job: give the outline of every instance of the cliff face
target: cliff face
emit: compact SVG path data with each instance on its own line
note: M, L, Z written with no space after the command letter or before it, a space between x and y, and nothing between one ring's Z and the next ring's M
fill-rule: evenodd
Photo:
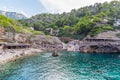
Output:
M4 42L11 43L16 43L14 42L19 43L27 43L33 45L30 47L37 48L38 48L46 50L62 50L63 48L63 44L59 39L59 38L53 36L41 35L36 35L26 34L16 33L16 34L14 37L12 33L8 33L6 32L2 37L4 38Z
M29 43L30 43L34 46L32 47L39 48L40 48L44 50L51 50L49 51L54 50L62 50L63 48L63 44L59 39L59 38L51 36L41 35L35 35L37 36L33 36L29 39Z
M14 20L26 19L28 17L26 17L22 14L14 12L9 12L0 10L0 14L6 16L6 17L16 19Z
M117 36L115 35L120 33L120 31L119 30L115 31L107 31L97 35L93 37L87 36L84 40L80 41L77 40L76 42L76 40L72 41L67 44L67 50L70 51L78 51L88 53L120 53L120 38Z
M120 52L120 38L116 35L120 33L120 30L115 30L117 31L107 31L99 34L93 37L87 36L84 40L82 44L84 44L84 45L83 49L81 46L80 48L82 52L86 52L101 53L116 53Z
M91 53L119 53L120 51L120 46L115 44L111 44L107 43L108 44L101 44L91 45L87 44L90 46L86 46L82 49L81 50L82 52Z

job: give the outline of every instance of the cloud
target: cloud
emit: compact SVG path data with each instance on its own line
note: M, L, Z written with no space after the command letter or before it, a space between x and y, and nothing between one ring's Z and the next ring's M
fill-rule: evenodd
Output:
M90 5L96 3L100 3L101 2L102 3L106 1L108 1L108 2L113 0L39 0L41 4L45 7L47 11L51 13L55 13L68 12L72 10L73 9L77 9L84 6Z

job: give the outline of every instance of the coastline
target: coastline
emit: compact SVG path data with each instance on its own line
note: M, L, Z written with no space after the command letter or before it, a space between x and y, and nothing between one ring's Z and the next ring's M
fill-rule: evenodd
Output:
M40 49L29 48L27 49L22 49L12 50L14 49L10 50L0 51L0 65L4 64L11 61L21 58L25 56L35 55L36 54L40 52L44 52Z

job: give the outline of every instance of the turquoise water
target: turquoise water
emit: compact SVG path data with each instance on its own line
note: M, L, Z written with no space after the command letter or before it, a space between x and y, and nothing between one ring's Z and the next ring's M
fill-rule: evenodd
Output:
M13 62L10 62L2 66L0 66L0 80L120 80L120 55L118 54L89 54L74 52L61 52L60 56L58 57L53 57L52 58L51 53L44 53L36 55L37 56L26 57Z

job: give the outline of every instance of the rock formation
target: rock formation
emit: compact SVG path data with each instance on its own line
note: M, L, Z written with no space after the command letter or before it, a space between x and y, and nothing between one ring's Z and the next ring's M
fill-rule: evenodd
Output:
M53 57L55 57L59 56L59 53L56 51L55 50L52 54Z
M119 33L120 33L120 31L118 30L116 31L107 31L99 34L93 37L91 37L88 35L83 41L81 45L85 45L82 47L80 45L80 51L84 52L88 52L101 53L116 53L120 52L120 38L115 35Z
M46 50L51 50L49 51L56 50L62 50L63 48L63 44L59 39L59 38L53 36L41 35L36 35L26 34L16 33L15 38L15 42L12 37L14 35L12 33L8 32L6 32L2 37L4 38L4 42L11 43L27 43L31 44L33 48L40 48Z
M27 19L27 17L26 17L22 14L14 12L9 12L0 10L0 14L5 16L9 18L12 18L16 20L25 19Z

